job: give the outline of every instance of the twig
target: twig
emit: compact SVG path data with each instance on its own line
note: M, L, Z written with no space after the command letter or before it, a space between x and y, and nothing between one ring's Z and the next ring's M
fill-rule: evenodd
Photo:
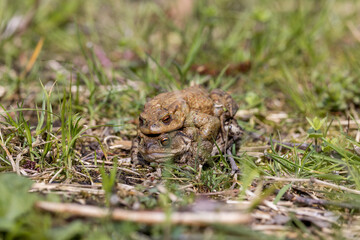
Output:
M268 179L274 180L276 181L295 182L306 182L313 183L325 186L339 190L341 190L352 193L360 195L360 191L352 189L334 184L319 180L314 178L306 179L288 178L283 178L270 176L266 176L263 178Z
M311 146L311 144L301 143L303 144L298 143L294 143L284 142L278 141L274 139L271 140L271 141L277 144L281 144L276 147L278 148L282 146L280 145L284 145L290 147L295 147L302 150L306 150L309 146ZM316 145L312 145L314 147L316 147Z
M294 143L279 141L275 139L271 139L267 137L265 137L257 133L251 132L249 134L252 138L257 139L261 139L259 140L265 141L269 144L271 144L271 142L278 144L284 145L290 147L295 147L302 150L306 150L309 146L311 146L315 147L315 145L303 143ZM276 148L278 151L281 146L277 145Z
M232 175L238 172L240 172L239 168L238 167L235 162L234 157L233 159L232 154L230 150L227 150L227 159L228 159L231 166L231 173Z
M125 210L117 208L111 210L107 208L102 208L94 206L73 204L69 203L60 203L40 201L34 205L38 209L55 213L65 213L70 214L73 216L87 217L98 218L111 217L111 219L119 221L131 221L139 223L151 224L159 224L168 221L173 224L192 225L202 226L212 224L245 224L251 222L251 215L239 212L173 212L170 216L166 213L161 211L137 211Z
M282 197L287 200L290 201L298 203L303 204L310 206L314 205L329 206L337 206L343 208L356 209L360 209L360 206L358 205L348 203L344 203L331 201L320 199L316 199L298 196L294 195L290 193L286 192ZM275 193L277 193L281 190L276 190Z

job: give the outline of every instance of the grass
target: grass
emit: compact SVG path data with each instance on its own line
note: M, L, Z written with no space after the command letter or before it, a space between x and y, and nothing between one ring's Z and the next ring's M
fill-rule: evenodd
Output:
M315 178L360 191L359 141L356 137L359 130L360 83L359 58L358 1L333 1L329 0L309 1L264 1L206 0L194 1L192 12L178 25L170 13L168 5L154 1L59 1L5 1L0 2L0 97L3 116L0 120L0 172L10 172L17 163L31 174L52 172L45 179L56 182L95 183L102 180L105 198L85 197L86 201L102 205L110 205L115 182L136 185L142 196L124 194L121 203L125 208L160 209L171 211L174 206L185 206L196 198L194 193L179 191L179 187L190 184L200 193L229 190L235 187L240 190L239 200L246 200L246 191L268 187L268 192L257 195L259 202L274 193L264 176L273 176L289 178ZM116 173L107 165L102 166L100 161L112 161L129 156L129 150L109 149L104 140L108 135L120 137L122 141L130 141L136 134L134 121L148 98L165 91L184 88L198 83L209 89L220 88L229 91L240 106L241 114L237 116L239 123L249 131L265 132L265 136L292 142L310 144L304 149L282 145L280 150L274 141L261 157L257 152L238 153L235 158L244 173L234 181L226 162L218 161L211 167L192 173L178 166L166 166L162 173L166 189L150 188L144 180L149 169L138 170L144 175L130 177L121 169ZM31 234L40 225L39 236L48 237L50 233L62 240L76 236L86 238L90 235L84 228L96 236L127 238L154 237L180 238L185 234L206 234L215 239L234 237L261 239L266 236L247 227L242 229L211 227L204 229L163 225L150 227L126 222L72 220L39 213L29 208L23 211L28 217L22 220L18 217L11 220L12 227L0 227L0 239L32 237L18 226L26 226ZM277 189L290 189L295 192L309 188L318 197L342 203L360 204L358 195L323 187L288 182L275 184ZM340 230L325 237L346 237L347 220L358 218L358 210L327 207L341 215L344 220L338 226ZM306 226L294 215L289 227L298 235L287 238L325 238ZM94 168L81 167L88 154L95 155ZM243 146L249 148L265 144L246 139ZM280 113L287 116L274 119L270 117ZM251 64L251 69L242 69L246 62ZM68 235L61 238L62 227ZM47 219L45 224L40 223L42 218ZM198 70L200 65L206 74Z

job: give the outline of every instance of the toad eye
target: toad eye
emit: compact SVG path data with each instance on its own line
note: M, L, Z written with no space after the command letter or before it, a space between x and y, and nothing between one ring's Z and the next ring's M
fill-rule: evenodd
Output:
M144 119L140 117L139 118L139 124L140 126L144 125Z
M167 115L162 118L162 122L166 124L170 123L171 119L171 116L169 115Z
M162 146L168 146L170 143L170 139L166 137L165 137L161 139L160 142Z

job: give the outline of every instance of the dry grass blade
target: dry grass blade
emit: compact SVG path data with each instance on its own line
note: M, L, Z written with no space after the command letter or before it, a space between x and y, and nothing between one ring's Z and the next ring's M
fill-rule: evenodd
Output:
M41 51L44 42L44 38L42 36L38 42L34 51L29 61L26 66L25 70L21 73L20 78L23 79L26 75L32 68Z
M5 151L8 158L12 166L13 171L17 173L19 175L20 175L20 171L19 170L16 166L16 164L12 156L6 147L2 140L0 140L0 144L1 146L4 150Z

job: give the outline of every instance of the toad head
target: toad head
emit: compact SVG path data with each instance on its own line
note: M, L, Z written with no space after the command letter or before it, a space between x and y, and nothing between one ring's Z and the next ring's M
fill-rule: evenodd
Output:
M180 157L188 151L190 147L191 139L184 134L180 131L173 131L173 132L154 135L139 134L140 140L139 147L139 151L145 160L149 162L156 162L158 163L173 159Z
M182 99L178 99L169 105L164 98L160 103L158 102L154 103L151 101L145 104L144 111L140 114L139 121L139 128L142 133L147 134L159 134L168 132L176 130L182 128L190 110L186 102Z

